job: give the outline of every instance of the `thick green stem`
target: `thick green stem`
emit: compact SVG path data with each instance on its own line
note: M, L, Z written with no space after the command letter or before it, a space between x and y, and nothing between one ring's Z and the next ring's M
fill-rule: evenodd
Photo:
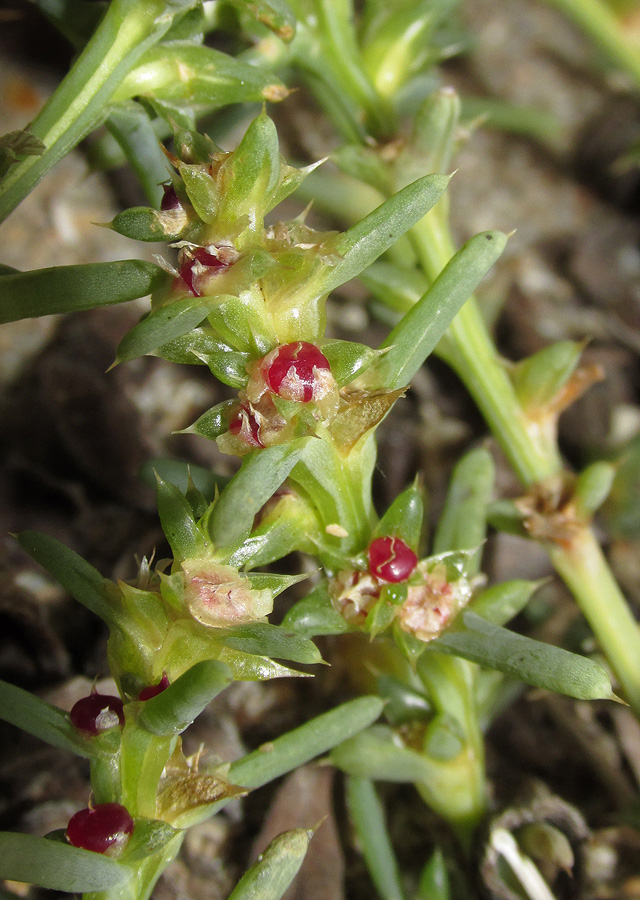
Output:
M454 825L463 843L467 844L486 811L486 788L484 744L477 717L475 694L476 666L457 658L430 651L422 655L418 665L418 672L429 693L430 698L440 715L456 719L464 735L464 745L458 754L451 759L437 760L427 756L434 770L432 779L416 786L428 804Z
M172 2L165 0L113 0L95 33L63 81L31 125L29 130L45 144L46 149L41 156L31 156L13 166L0 186L0 222L10 213L52 167L106 117L110 98L118 86L144 52L165 34L171 25L176 14L194 4L195 0Z
M603 649L624 690L625 698L640 719L640 629L629 608L611 572L592 530L586 527L574 539L569 547L554 546L549 550L554 566L576 598L600 645Z
M485 417L491 429L524 485L529 487L563 471L558 447L526 417L491 339L475 300L471 298L454 320L447 334L443 354L465 384ZM550 552L554 566L574 595L620 683L626 698L640 718L640 631L618 587L591 529L585 525L569 546L553 545ZM412 229L412 238L426 275L432 281L454 253L454 249L446 228L444 235L441 220L429 214Z
M620 24L613 12L600 0L546 0L574 21L577 25L601 51L605 54L612 64L631 76L637 88L640 88L640 52L626 40Z

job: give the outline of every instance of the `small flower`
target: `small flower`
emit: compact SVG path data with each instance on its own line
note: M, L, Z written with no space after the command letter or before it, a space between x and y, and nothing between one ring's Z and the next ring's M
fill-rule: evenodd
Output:
M117 803L107 803L84 809L74 815L69 821L66 834L69 843L76 847L95 852L110 855L117 855L125 846L134 830L134 821L125 807Z
M237 624L247 624L264 619L273 609L273 599L269 590L253 590L247 576L240 573L233 567L219 564L206 559L188 559L181 562L184 575L184 599L191 615L202 624L215 627L225 627Z
M239 438L247 447L256 448L265 446L261 438L261 427L255 413L249 405L245 403L240 403L237 411L229 424L229 430L230 434Z
M208 248L190 245L181 246L179 257L179 279L176 287L180 287L181 281L193 296L199 297L207 293L211 277L228 268L232 263L237 255L231 248L225 247L218 248L214 246Z

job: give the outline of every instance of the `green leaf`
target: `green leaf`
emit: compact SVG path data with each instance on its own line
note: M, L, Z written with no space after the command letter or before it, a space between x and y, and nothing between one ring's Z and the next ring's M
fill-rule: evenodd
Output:
M298 633L309 638L317 636L347 633L354 630L332 605L328 593L326 583L322 583L312 590L311 593L294 605L285 616L282 623L284 627L293 629Z
M197 663L159 694L145 702L138 720L141 725L155 735L167 736L184 731L215 697L234 680L228 665L212 660L205 660Z
M525 607L533 594L545 581L510 580L490 587L480 592L471 602L469 610L494 625L503 626L521 612Z
M45 315L80 311L129 301L149 294L167 283L170 277L153 263L134 260L48 268L0 276L0 324Z
M138 471L138 475L143 482L150 487L157 488L157 475L165 481L174 484L184 495L188 491L190 478L197 489L211 502L214 498L217 490L222 489L229 481L228 477L218 475L207 468L180 460L168 458L155 457L143 463Z
M212 303L211 298L189 297L182 300L178 300L151 312L147 317L143 319L123 338L118 347L116 356L117 362L128 361L153 352L163 345L185 334L200 325L207 315Z
M4 219L49 170L107 116L109 101L118 86L148 48L161 39L171 26L175 18L196 5L198 0L144 0L112 0L83 52L78 55L70 71L31 124L30 129L47 147L40 157L27 157L9 170L0 187L0 220Z
M190 504L180 490L173 484L157 476L157 498L158 512L163 530L171 547L174 557L178 560L203 556L208 548L204 537L195 522Z
M221 494L212 514L210 525L210 534L215 545L226 546L250 531L256 514L282 484L300 458L308 439L300 439L285 445L280 445L253 452L244 459L241 468Z
M364 373L378 356L378 352L363 344L339 340L331 340L322 344L321 349L329 362L332 374L340 388L360 375Z
M126 865L143 860L165 847L173 838L178 837L182 838L181 832L162 820L140 818L136 817L135 828L120 859Z
M229 780L235 784L252 789L264 784L324 753L368 726L378 718L383 708L383 703L378 697L369 696L347 702L276 739L265 747L257 750L232 764L229 771Z
M133 100L113 107L106 123L106 127L122 150L124 155L136 174L150 204L159 209L163 194L162 183L166 181L168 176L168 162L148 113L142 106ZM166 235L163 240L172 240L170 236ZM150 239L134 236L138 239Z
M595 462L588 466L577 476L574 487L574 499L577 514L588 520L600 507L610 494L616 475L616 465L601 460Z
M445 504L434 539L433 553L438 554L456 550L472 550L480 547L486 537L486 526L487 508L492 494L494 478L494 467L492 458L488 451L482 448L478 448L464 455L454 468ZM470 575L476 575L480 568L481 550L478 550L469 561L467 570Z
M565 385L577 367L585 344L571 341L563 341L548 346L529 357L515 364L510 373L516 393L523 407L527 410L536 411L545 408Z
M425 695L394 677L390 675L380 675L377 680L379 695L386 701L385 710L385 716L391 725L395 726L418 721L428 721L433 714L433 707Z
M584 700L597 699L615 699L608 674L602 666L590 659L554 646L528 638L492 624L474 613L466 610L461 615L465 631L450 631L428 645L427 649L459 656L490 669L494 669L531 685Z
M283 665L265 656L261 656L222 645L217 658L228 665L231 670L236 681L261 681L278 678L299 677L311 677L311 676Z
M276 659L282 659L303 664L316 664L322 662L322 657L318 649L311 641L299 634L292 633L281 626L277 626L265 623L251 623L253 624L238 625L231 629L219 629L216 634L226 646L249 653Z
M372 537L389 536L398 537L416 552L418 551L424 516L424 503L421 491L414 484L399 495L393 502L377 525Z
M66 713L27 691L0 680L0 718L55 747L88 758L99 755L98 747L87 738L83 737L71 723Z
M443 853L440 847L436 847L431 857L422 870L415 900L451 900L450 884Z
M404 894L402 888L398 863L392 845L385 818L384 807L371 780L361 777L354 776L346 778L346 799L350 817L354 825L359 847L365 859L370 875L378 893L383 900L403 900Z
M295 35L296 21L295 15L285 0L230 0L231 5L236 7L242 13L249 12L255 19L273 31L284 41L291 41Z
M313 832L305 829L294 829L278 835L261 854L258 860L247 870L234 890L229 896L229 900L280 900L300 869Z
M54 538L36 531L25 531L17 536L18 543L27 553L58 581L73 598L109 624L117 619L117 611L111 604L108 589L109 582L93 567L72 550Z
M349 775L401 783L427 781L433 772L428 761L422 754L403 746L399 745L392 730L385 726L374 726L337 746L330 754L330 762Z
M376 299L393 311L404 314L410 310L420 299L428 289L429 283L425 276L416 268L409 268L385 261L378 261L362 272L359 278Z
M486 232L474 236L454 255L418 303L407 313L381 345L390 350L376 362L375 373L380 385L389 389L398 388L409 383L446 331L454 317L503 251L508 237L500 232Z
M258 102L283 99L287 93L285 86L268 68L251 65L220 51L200 44L176 42L171 44L164 42L150 49L124 80L114 95L114 99L119 101L138 96L148 100L158 100L179 105L186 104L197 118L229 104Z
M342 257L337 264L331 267L321 280L321 290L327 293L357 276L370 265L431 209L446 189L449 179L441 175L427 175L400 191L339 237L336 244L336 250Z
M64 843L30 835L13 833L0 833L0 878L27 883L50 889L78 893L105 891L127 882L132 876L133 872L117 861L101 854L77 848Z

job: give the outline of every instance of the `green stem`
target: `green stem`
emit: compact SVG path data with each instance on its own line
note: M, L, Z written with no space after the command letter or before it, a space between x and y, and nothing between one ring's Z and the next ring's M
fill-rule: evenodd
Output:
M591 529L586 527L574 539L569 547L554 546L550 548L550 554L556 569L576 598L599 644L603 649L616 675L624 689L625 696L637 717L640 718L640 627L632 614Z
M193 5L195 0L171 3L166 0L113 0L95 33L63 81L31 125L30 131L42 140L47 148L41 156L31 156L13 166L0 186L0 221L6 218L11 212L52 167L106 117L110 98L118 86L145 51L165 34L171 25L176 14Z
M613 12L600 0L547 0L547 2L556 7L574 22L607 57L613 65L630 75L636 86L640 88L640 54L637 48L626 41L618 20Z
M457 315L449 328L443 354L464 382L500 443L514 469L524 484L531 485L555 474L561 469L561 461L556 449L534 430L534 425L528 421L519 403L512 385L488 332L475 299L471 297ZM441 218L430 213L413 227L411 235L420 263L428 278L433 281L455 253L455 249L446 229L441 223Z
M453 322L447 334L443 355L455 370L470 392L523 484L529 487L562 471L562 461L556 444L527 419L494 346L475 300L470 298ZM569 545L551 545L550 554L554 566L573 594L622 686L626 698L640 719L640 631L619 589L591 529L586 525ZM430 213L412 229L412 239L427 277L433 280L455 251L447 230L437 218L429 218ZM443 255L438 258L434 249Z
M486 785L484 743L476 713L475 690L476 666L458 658L431 651L423 654L418 665L418 672L436 709L442 715L455 718L464 732L465 744L459 754L450 760L437 760L427 757L434 770L434 778L417 786L425 801L453 824L463 842L469 846L474 830L486 812Z

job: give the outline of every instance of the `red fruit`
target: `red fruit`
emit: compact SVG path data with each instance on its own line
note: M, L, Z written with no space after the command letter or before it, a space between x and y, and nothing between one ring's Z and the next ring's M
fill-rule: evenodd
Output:
M401 539L386 536L375 539L371 544L368 551L369 570L371 574L381 580L391 583L399 583L407 580L416 567L418 560L416 554Z
M181 203L172 184L161 184L164 192L160 207L163 212L171 211L180 207Z
M318 347L308 342L301 341L284 345L278 348L274 356L270 358L268 363L263 370L264 377L270 389L283 398L307 402L311 401L314 396L314 388L318 381L318 376L315 370L324 370L331 371L329 363Z
M118 725L122 726L124 722L123 702L119 697L94 693L79 700L72 708L70 714L71 723L79 730L92 735L97 735Z
M185 254L179 269L179 274L191 293L195 296L201 296L200 292L194 283L194 269L196 264L211 269L227 268L227 264L222 261L202 247L190 248L189 256ZM197 272L199 276L203 272Z
M134 829L134 822L126 808L119 803L107 803L84 809L74 815L69 821L66 832L69 843L76 847L99 853L106 853L112 849L117 850L123 847Z
M260 427L254 414L248 406L241 404L238 410L229 423L229 432L234 435L239 435L243 429L244 422L247 422L248 427L244 432L243 437L245 441L249 446L258 447L265 447L260 437Z
M166 673L163 673L162 677L159 683L144 688L140 693L138 699L141 701L146 701L156 696L165 690L169 685L169 681Z

